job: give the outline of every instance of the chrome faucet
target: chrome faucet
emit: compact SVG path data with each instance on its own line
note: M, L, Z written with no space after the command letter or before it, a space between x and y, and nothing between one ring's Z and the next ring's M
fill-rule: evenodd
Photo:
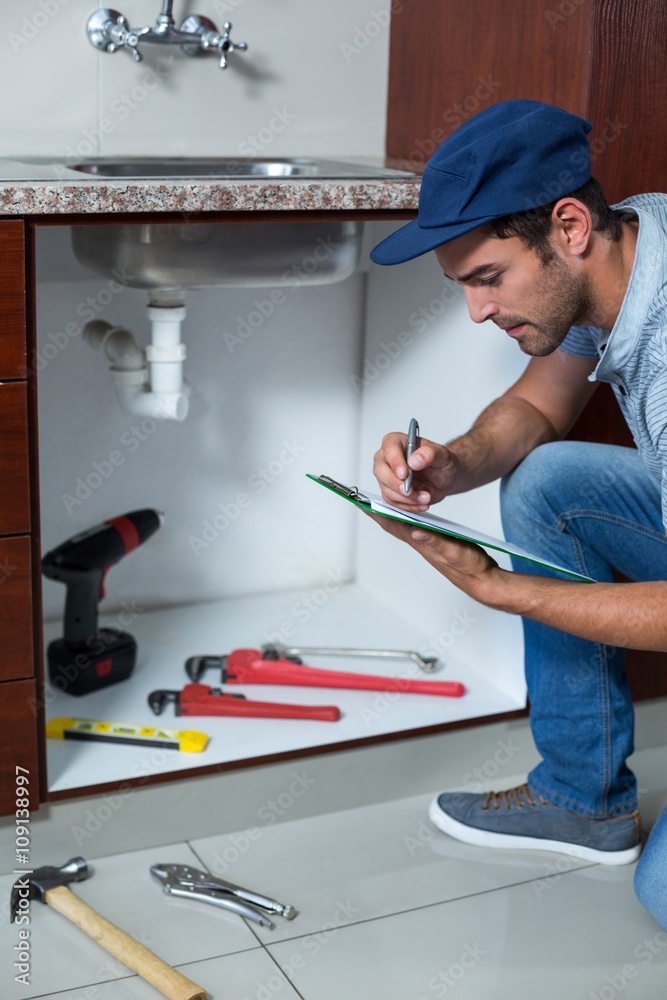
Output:
M235 50L247 51L246 42L233 42L230 36L232 26L230 22L224 22L222 32L218 31L215 24L206 17L194 14L187 17L180 28L176 28L172 12L173 0L163 0L161 11L154 26L149 25L141 28L131 28L127 18L117 10L106 8L95 11L88 20L87 29L89 40L98 49L111 53L121 48L129 49L138 63L143 59L140 42L180 45L188 55L199 55L210 52L219 53L221 69L227 68L227 55Z

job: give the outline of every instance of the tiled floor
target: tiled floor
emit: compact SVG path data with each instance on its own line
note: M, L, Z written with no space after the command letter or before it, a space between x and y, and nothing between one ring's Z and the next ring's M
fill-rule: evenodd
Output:
M88 860L94 865L94 877L75 886L74 891L205 989L212 1000L428 1000L450 996L463 1000L656 1000L667 995L667 937L637 903L632 890L633 866L614 869L579 862L551 853L479 850L456 842L431 829L425 816L429 796L423 795L162 847ZM9 956L18 940L18 927L6 921L6 901L14 876L0 877L0 894L4 902L0 938L4 957L0 994L4 1000L57 996L61 1000L155 1000L161 994L129 972L73 925L37 902L32 903L30 929L31 985L15 984ZM205 866L231 880L296 906L299 914L290 922L278 918L272 931L209 905L166 897L147 871L152 862L184 862ZM643 801L649 823L665 797L665 750L650 747L636 756L640 785L654 789Z

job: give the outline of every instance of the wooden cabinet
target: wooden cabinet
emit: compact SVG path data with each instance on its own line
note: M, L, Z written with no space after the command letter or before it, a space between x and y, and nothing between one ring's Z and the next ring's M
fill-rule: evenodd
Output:
M30 456L31 420L30 399L33 388L29 383L26 359L28 350L26 294L26 242L24 221L0 221L0 636L2 644L0 659L0 696L2 707L2 725L0 729L0 815L15 812L17 798L27 789L33 811L39 805L38 732L42 722L37 693L41 670L34 593L38 593L34 550L31 537L36 512L31 493Z
M391 27L387 133L387 156L397 160L408 160L415 168L424 163L435 147L468 118L496 102L521 98L553 103L590 120L594 126L591 139L593 173L612 202L643 191L667 189L667 75L665 68L667 45L667 4L648 0L421 0L417 3L395 5Z
M0 738L0 815L13 815L17 806L17 798L23 798L25 789L28 793L31 811L35 812L40 802L39 789L40 772L38 763L39 753L36 683L35 679L0 683L0 695L2 699L2 730Z
M26 277L24 225L22 221L8 220L0 223L0 380L9 379L25 379L27 374L26 303L25 291Z
M3 654L0 663L0 682L4 681L33 678L35 673L33 633L30 625L33 619L31 550L31 540L29 536L0 538L0 632Z
M424 0L397 6L392 16L386 154L399 165L407 160L413 169L424 163L432 151L465 120L495 102L521 98L553 103L587 119L595 126L591 134L592 170L611 203L640 192L667 191L667 5L653 0L495 0ZM632 446L631 436L610 389L603 385L570 434L572 438ZM667 695L667 654L631 651L628 657L628 674L635 699Z
M10 535L29 532L31 523L28 462L29 448L27 398L27 384L23 381L0 383L0 535Z
M407 160L416 166L424 163L434 148L466 120L496 102L522 97L556 104L583 115L586 108L586 92L590 58L590 29L593 0L570 2L570 15L550 23L549 13L562 4L558 0L421 0L399 5L392 14L387 129L387 156Z

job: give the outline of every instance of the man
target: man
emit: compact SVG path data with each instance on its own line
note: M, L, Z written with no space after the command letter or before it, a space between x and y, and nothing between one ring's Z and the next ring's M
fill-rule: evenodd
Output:
M667 194L639 195L611 209L591 173L587 122L557 107L524 100L498 103L465 123L433 154L424 171L417 219L382 241L370 255L377 264L397 264L434 250L445 276L461 284L474 322L494 321L531 358L522 377L483 412L468 433L444 446L424 439L406 463L404 434L387 434L373 466L385 500L408 511L424 511L434 502L502 477L501 503L506 538L551 561L593 578L597 583L578 583L519 561L513 573L503 570L480 548L380 518L383 528L410 545L450 582L485 605L523 616L532 732L542 760L518 789L484 795L445 792L431 803L430 818L445 833L469 843L490 846L544 848L611 865L633 862L640 852L636 781L625 762L633 747L633 711L624 670L624 647L667 650L667 209ZM638 447L633 449L562 440L602 380L611 383ZM651 854L666 857L667 830ZM409 466L414 472L410 494L402 490ZM634 583L614 583L615 568ZM648 888L641 899L648 905L656 893Z

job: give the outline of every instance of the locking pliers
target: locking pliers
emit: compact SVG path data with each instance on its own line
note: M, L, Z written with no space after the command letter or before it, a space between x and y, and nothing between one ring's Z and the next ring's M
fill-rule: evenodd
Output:
M274 924L260 911L281 916L288 920L294 919L296 912L295 908L223 880L206 871L200 870L184 864L155 864L150 867L150 872L162 885L165 893L210 903L235 912L268 928L273 928Z

